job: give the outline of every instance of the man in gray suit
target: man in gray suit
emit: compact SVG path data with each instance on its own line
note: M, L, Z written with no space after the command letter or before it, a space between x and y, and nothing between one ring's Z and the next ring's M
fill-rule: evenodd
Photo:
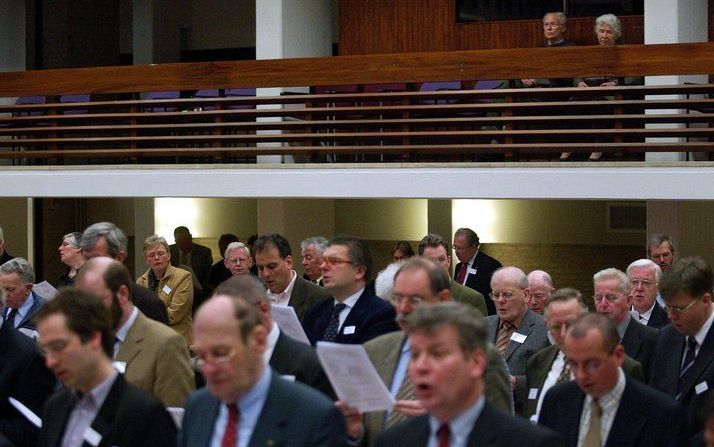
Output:
M496 308L496 315L487 316L487 330L488 340L494 342L496 348L503 356L509 368L511 385L514 395L515 410L517 414L522 414L526 399L526 363L531 356L549 345L547 334L543 318L529 309L527 304L530 298L526 274L517 267L507 266L495 271L491 279L491 296Z
M293 259L290 244L285 237L276 233L261 236L254 242L255 262L260 277L266 285L271 303L277 305L288 305L294 308L298 318L302 320L303 315L310 305L324 300L330 297L329 293L319 286L297 275L293 268Z
M451 280L448 273L437 263L424 257L416 256L406 260L395 275L393 293L391 299L397 310L397 318L401 331L389 333L369 341L364 346L378 373L397 401L394 411L368 413L364 415L364 426L357 412L346 409L350 434L356 438L363 432L363 445L372 445L377 437L384 429L408 418L423 414L425 410L417 399L413 387L406 371L410 353L406 333L407 326L405 320L417 307L451 300L449 286ZM486 350L487 363L484 375L486 401L492 406L506 412L511 412L512 407L508 379L502 357L496 352L494 347L489 343Z
M33 317L45 302L44 298L32 291L35 278L34 270L27 260L21 257L9 260L0 267L0 287L4 288L7 295L6 305L1 311L7 325L20 330L26 335L36 338L36 332Z
M260 281L246 274L233 279L232 291L235 295L217 294L206 302L197 312L194 322L194 346L208 386L191 395L186 406L179 446L242 445L253 447L275 445L286 445L298 447L327 446L343 446L346 442L344 419L339 411L327 397L303 384L286 381L273 372L263 361L268 336L260 310L239 296L257 296L265 293Z

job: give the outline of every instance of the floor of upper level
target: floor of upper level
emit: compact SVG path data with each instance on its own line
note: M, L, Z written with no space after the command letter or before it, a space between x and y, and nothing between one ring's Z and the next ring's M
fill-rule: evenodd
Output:
M254 198L422 198L559 199L689 200L714 200L714 162L588 162L548 163L519 163L401 164L332 164L184 165L84 166L20 167L0 166L0 197L231 197Z

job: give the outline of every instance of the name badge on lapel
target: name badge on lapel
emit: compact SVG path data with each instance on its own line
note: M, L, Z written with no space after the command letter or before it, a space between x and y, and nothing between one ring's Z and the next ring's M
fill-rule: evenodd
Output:
M697 395L699 395L707 391L708 389L708 385L706 381L703 381L695 386L695 391Z
M165 285L162 289L163 292L167 295L169 295L171 293L172 289L167 285Z
M529 391L528 398L529 400L533 400L537 399L538 395L538 388L531 388Z
M102 436L91 427L88 427L85 431L83 435L83 439L93 447L97 447L102 440Z
M525 342L527 338L527 335L522 334L515 332L513 332L511 336L511 340L521 344Z
M355 333L356 327L357 326L351 325L353 326L348 326L344 327L343 332L344 335L350 335Z
M476 275L477 273L477 269L475 268L470 268L467 270L467 274L470 275Z

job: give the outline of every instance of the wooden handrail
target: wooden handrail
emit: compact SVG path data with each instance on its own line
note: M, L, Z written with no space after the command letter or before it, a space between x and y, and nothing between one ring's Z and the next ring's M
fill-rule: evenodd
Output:
M0 97L55 95L74 93L127 93L168 90L196 90L206 88L236 88L285 87L403 82L412 83L441 80L516 79L527 77L550 78L570 78L576 76L625 76L707 74L714 65L714 43L690 43L684 44L635 45L552 48L536 48L347 56L272 60L169 64L48 70L0 73Z

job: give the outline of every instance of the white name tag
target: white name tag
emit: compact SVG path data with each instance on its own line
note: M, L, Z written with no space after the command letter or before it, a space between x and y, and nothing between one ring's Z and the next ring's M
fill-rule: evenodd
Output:
M169 295L171 293L172 289L167 285L165 285L162 289L163 292L167 295Z
M528 399L530 400L534 400L537 399L538 393L539 388L531 388L529 391Z
M355 333L356 327L357 326L351 325L353 326L348 326L344 327L343 332L344 335L350 335Z
M525 342L527 337L526 335L515 332L514 332L511 337L511 340L521 344Z
M704 381L695 386L695 391L697 395L701 394L707 391L708 390L708 386L706 381Z
M125 374L126 366L126 362L116 361L114 361L113 364L114 368L121 374Z
M477 269L471 268L469 268L467 272L469 276L470 275L475 275L477 273Z
M91 427L88 427L84 433L83 437L85 441L87 441L90 445L95 447L98 446L102 439L102 436L98 433Z
M282 375L281 377L286 380L288 381L295 382L296 379L294 375Z

